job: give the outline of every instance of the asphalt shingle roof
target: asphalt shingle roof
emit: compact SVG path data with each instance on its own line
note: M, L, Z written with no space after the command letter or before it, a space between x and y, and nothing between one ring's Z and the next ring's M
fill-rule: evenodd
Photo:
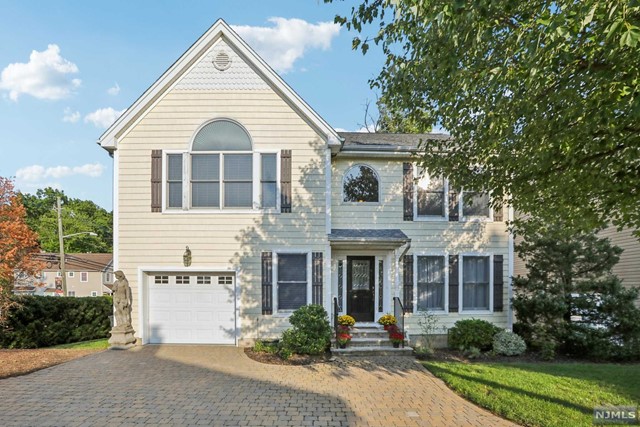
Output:
M406 234L399 229L332 229L331 233L328 237L330 241L344 241L342 240L350 241L354 240L371 241L394 241L405 242L410 240Z
M379 133L357 132L339 132L339 135L344 139L343 150L370 150L374 149L379 150L386 150L395 151L393 150L407 151L416 150L421 141L449 140L452 136L439 133L407 134L391 133L392 134Z

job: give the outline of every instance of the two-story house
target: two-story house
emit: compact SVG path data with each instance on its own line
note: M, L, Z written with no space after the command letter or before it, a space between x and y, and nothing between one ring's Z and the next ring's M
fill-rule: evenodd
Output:
M416 169L414 158L419 141L447 137L442 135L388 135L336 132L259 57L224 21L219 20L192 46L101 136L98 143L112 155L114 163L114 269L124 271L133 291L133 325L142 343L197 343L248 344L258 338L276 337L289 326L288 316L302 304L322 304L330 314L336 302L339 312L353 315L360 324L373 323L400 301L406 311L406 325L411 334L419 333L417 320L422 310L437 313L446 327L463 318L484 318L504 328L511 327L508 300L513 259L512 242L504 224L509 212L492 212L483 194L449 188L447 180Z
M111 293L109 286L113 281L113 266L112 253L72 253L65 255L65 269L68 297L96 297ZM59 253L41 253L38 258L45 261L45 266L42 271L40 289L35 292L39 295L56 296L62 296L62 273L59 268Z

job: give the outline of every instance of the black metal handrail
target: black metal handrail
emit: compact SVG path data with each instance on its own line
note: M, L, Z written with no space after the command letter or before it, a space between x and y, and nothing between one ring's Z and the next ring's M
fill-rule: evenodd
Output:
M401 345L402 348L404 348L405 342L404 337L405 339L404 330L404 308L402 303L399 297L393 297L394 309L394 317L396 318L398 330L402 334L403 338Z
M338 301L337 297L334 297L333 302L333 318L336 347L338 344L338 339L339 331L338 324L339 308Z

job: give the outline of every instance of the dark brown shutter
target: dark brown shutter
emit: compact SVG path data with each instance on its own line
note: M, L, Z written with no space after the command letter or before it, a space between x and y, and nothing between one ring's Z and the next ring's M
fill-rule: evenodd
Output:
M323 295L322 296L323 282L323 252L312 252L312 304L322 305Z
M291 172L292 168L291 159L291 150L282 150L280 155L281 157L281 213L291 213L291 199L292 195L291 184Z
M493 220L497 222L502 222L504 219L504 209L506 209L506 207L507 206L503 205L502 206L494 210L493 215Z
M152 150L151 155L151 212L162 212L162 150Z
M459 257L456 255L449 255L449 312L459 312L459 300L458 296L459 286L459 271L458 267Z
M449 221L459 221L459 209L458 192L455 190L450 190L449 193Z
M404 313L413 313L413 255L405 255L403 258L403 295Z
M273 267L272 252L262 252L262 315L271 315L273 311L272 297L273 283L272 285Z
M413 189L414 185L413 180L413 165L410 163L403 163L403 203L404 221L413 221Z
M494 255L493 286L494 290L493 299L493 310L499 312L503 311L503 289L504 285L503 276L503 255Z

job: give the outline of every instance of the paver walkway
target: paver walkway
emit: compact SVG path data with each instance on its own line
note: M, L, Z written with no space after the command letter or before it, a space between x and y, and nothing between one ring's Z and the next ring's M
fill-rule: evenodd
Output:
M452 392L411 358L406 357L358 359L307 366L278 366L261 364L246 357L241 349L233 347L199 346L146 346L123 352L108 351L89 356L24 376L0 380L0 426L55 426L146 425L281 426L504 426L511 424L469 403Z

